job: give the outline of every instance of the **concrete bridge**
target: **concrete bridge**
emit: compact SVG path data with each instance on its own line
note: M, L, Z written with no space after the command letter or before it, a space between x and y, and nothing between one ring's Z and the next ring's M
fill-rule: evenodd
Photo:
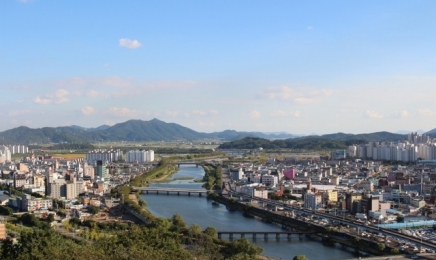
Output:
M207 194L207 190L201 189L193 189L173 188L167 188L147 187L133 187L134 190L138 190L142 192L143 194L144 192L147 194L151 193L160 194L164 194L166 193L167 195L174 194L180 195L181 194L186 194L191 197L191 193L193 194L197 194L201 197L203 194Z
M176 162L172 163L178 166L179 168L180 166L181 165L196 165L197 168L201 163L202 162L192 161L186 161L184 162Z
M224 235L228 235L229 239L233 239L234 234L235 235L240 235L241 238L243 238L247 235L251 235L253 239L257 239L257 235L263 235L264 239L268 239L268 235L275 235L276 240L277 239L281 239L280 238L285 235L288 239L292 238L290 237L295 234L299 236L299 240L300 238L301 240L303 235L309 235L315 233L311 231L307 232L308 231L218 231L218 238L221 239L223 234Z

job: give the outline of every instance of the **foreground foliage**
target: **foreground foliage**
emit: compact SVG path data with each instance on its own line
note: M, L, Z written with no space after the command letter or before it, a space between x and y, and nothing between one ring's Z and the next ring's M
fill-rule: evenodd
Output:
M105 234L96 240L85 239L78 241L65 237L56 231L46 227L41 229L39 223L26 222L26 224L35 225L31 228L22 229L16 242L9 239L2 242L0 253L0 259L42 259L61 259L66 260L73 259L78 260L87 259L188 259L255 259L263 250L252 244L246 239L240 239L230 242L217 239L217 230L210 226L203 232L199 226L194 224L188 227L180 215L174 215L171 219L157 218L147 226L140 226L133 224L119 226L115 229L104 230ZM99 229L95 223L81 223L91 229L91 233L95 229Z

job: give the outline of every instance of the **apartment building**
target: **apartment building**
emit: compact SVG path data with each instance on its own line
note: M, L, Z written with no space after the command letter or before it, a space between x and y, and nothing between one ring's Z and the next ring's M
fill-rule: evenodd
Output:
M113 150L115 149L107 150L100 150L96 149L98 150L88 151L86 154L86 160L89 162L94 162L100 160L105 162L109 162L118 161L123 159L123 152L119 149Z
M149 162L153 162L154 160L154 151L152 150L147 151L141 150L132 150L126 153L126 162L136 162L140 163Z

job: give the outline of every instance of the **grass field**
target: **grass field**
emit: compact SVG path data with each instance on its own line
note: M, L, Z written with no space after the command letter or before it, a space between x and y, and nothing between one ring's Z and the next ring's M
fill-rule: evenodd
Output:
M86 154L84 153L57 153L55 154L50 154L54 157L58 157L67 159L76 158L85 158Z

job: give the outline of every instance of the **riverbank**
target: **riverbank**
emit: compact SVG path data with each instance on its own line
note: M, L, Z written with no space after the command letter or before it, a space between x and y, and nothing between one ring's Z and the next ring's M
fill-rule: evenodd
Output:
M164 159L160 163L156 168L137 176L132 180L130 184L133 186L138 187L142 187L146 186L150 183L162 181L171 176L178 171L178 167L175 165L167 163Z
M309 231L313 232L313 236L319 237L317 240L327 246L334 246L338 245L352 249L356 255L366 254L382 256L385 255L392 255L395 249L383 244L356 236L341 232L335 229L327 227L315 225L307 222L285 216L273 211L267 211L263 209L255 207L249 204L239 202L234 198L227 198L214 193L209 195L207 198L226 206L227 210L232 211L238 211L244 215L259 218L270 223L274 223L284 228L294 230L305 231Z

